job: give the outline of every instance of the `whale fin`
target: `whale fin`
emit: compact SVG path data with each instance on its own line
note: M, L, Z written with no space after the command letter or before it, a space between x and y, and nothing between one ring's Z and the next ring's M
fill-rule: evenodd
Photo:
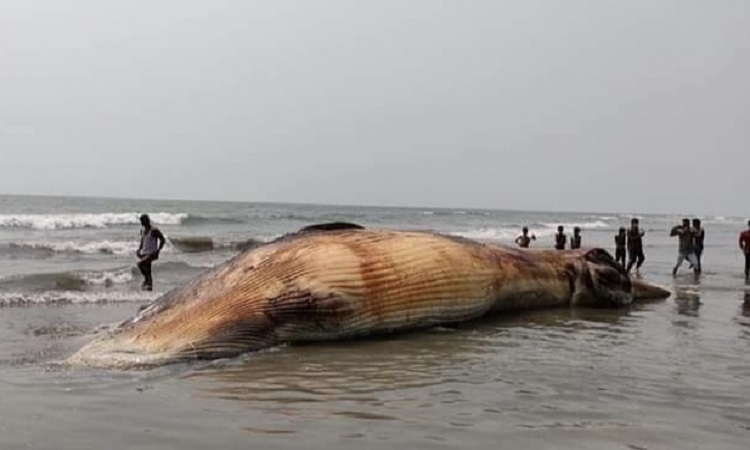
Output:
M325 223L309 225L304 227L299 230L299 233L309 232L316 231L336 231L343 230L360 229L364 229L364 227L360 225L352 223L344 222L332 222L328 223Z

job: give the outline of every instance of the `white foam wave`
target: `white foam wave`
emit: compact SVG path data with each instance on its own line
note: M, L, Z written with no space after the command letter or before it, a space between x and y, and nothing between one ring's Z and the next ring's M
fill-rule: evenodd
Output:
M131 268L126 268L124 269L109 271L102 271L80 272L79 275L83 281L90 285L109 286L113 284L125 284L133 280L133 274Z
M118 241L100 241L90 242L68 241L55 242L51 241L43 241L39 242L29 242L17 243L11 244L16 248L51 251L57 253L99 254L124 255L134 253L138 246L138 242Z
M515 226L514 228L483 228L452 232L450 234L471 239L483 241L512 241L521 234L521 230ZM530 230L529 234L536 236L537 239L542 237L555 235L555 230L551 229L542 229L540 230Z
M615 221L619 219L617 216L603 215L589 215L584 217L584 218L588 220L591 219L599 221Z
M747 219L743 218L744 217L728 216L717 215L715 216L710 216L703 220L704 223L721 224L735 224L740 225L745 224Z
M514 241L516 237L520 235L522 227L515 225L514 226L496 227L487 227L451 232L449 234L476 240L503 241ZM571 233L574 227L579 226L582 230L591 229L597 229L611 227L602 220L594 220L596 221L581 222L541 223L529 225L529 234L536 236L537 239L544 237L549 237L555 234L558 226L561 225L565 228L565 233Z
M104 228L111 226L139 224L140 213L131 213L72 214L0 214L0 227L11 228L28 228L42 230L48 230L82 228ZM188 219L189 215L185 213L160 213L149 213L152 223L159 225L179 225Z
M62 304L95 304L149 302L156 300L161 294L157 292L138 291L128 292L90 292L68 291L47 291L43 292L28 293L26 292L4 292L0 293L0 307L57 305Z
M563 222L549 223L542 223L537 225L541 227L556 229L561 225L567 230L571 230L576 227L580 227L582 229L589 229L606 228L611 226L602 220L594 220L596 221L580 222L571 222L567 223Z

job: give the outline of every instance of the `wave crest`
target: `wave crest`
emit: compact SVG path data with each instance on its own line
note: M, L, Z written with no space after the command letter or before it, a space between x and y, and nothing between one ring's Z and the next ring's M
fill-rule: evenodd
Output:
M31 251L37 251L59 253L82 254L124 255L134 253L138 246L137 242L115 241L102 241L88 242L66 241L56 242L46 241L40 242L31 242L13 243L9 244L10 250Z
M31 292L0 292L0 307L16 307L73 304L94 304L152 302L157 299L161 294L157 292L138 291L128 292L84 292L60 290L61 291Z
M7 228L27 228L41 230L50 230L84 228L105 228L111 226L133 225L140 224L139 218L140 213L111 213L89 214L0 214L0 227ZM161 212L148 214L155 225L180 225L190 217L187 213L170 213Z
M51 273L36 273L10 277L0 280L0 286L5 291L21 290L26 291L52 291L56 290L75 291L85 291L91 286L102 286L109 287L115 284L126 284L133 280L134 269L130 267L98 271L78 271Z

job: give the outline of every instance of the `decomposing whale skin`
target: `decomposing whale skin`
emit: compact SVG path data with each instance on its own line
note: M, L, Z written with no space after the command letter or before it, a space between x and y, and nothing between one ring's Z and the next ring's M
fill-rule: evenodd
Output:
M492 313L566 305L619 307L629 305L635 297L666 298L670 292L639 280L632 281L607 251L597 248L571 251L517 249L428 232L363 229L356 225L336 223L308 227L258 248L245 251L166 294L128 320L89 343L69 358L68 363L110 367L148 366L197 359L225 358L287 342L341 339L409 330L466 321Z

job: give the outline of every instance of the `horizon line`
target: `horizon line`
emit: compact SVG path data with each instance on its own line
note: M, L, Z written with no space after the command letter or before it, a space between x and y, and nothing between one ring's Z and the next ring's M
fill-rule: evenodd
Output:
M348 208L364 207L372 208L413 209L468 210L506 212L531 213L591 214L609 214L628 215L634 217L640 217L654 215L671 215L689 217L695 216L695 214L689 214L670 212L653 213L641 212L608 211L602 210L597 211L591 210L549 210L466 206L436 206L414 205L407 206L403 205L369 204L365 203L361 204L331 203L288 201L227 200L175 198L163 197L129 197L113 195L42 194L0 193L0 197L70 198L83 199L115 200L154 201L189 202L263 204L278 204L308 206L347 207ZM723 216L727 214L707 213L701 213L702 216Z

